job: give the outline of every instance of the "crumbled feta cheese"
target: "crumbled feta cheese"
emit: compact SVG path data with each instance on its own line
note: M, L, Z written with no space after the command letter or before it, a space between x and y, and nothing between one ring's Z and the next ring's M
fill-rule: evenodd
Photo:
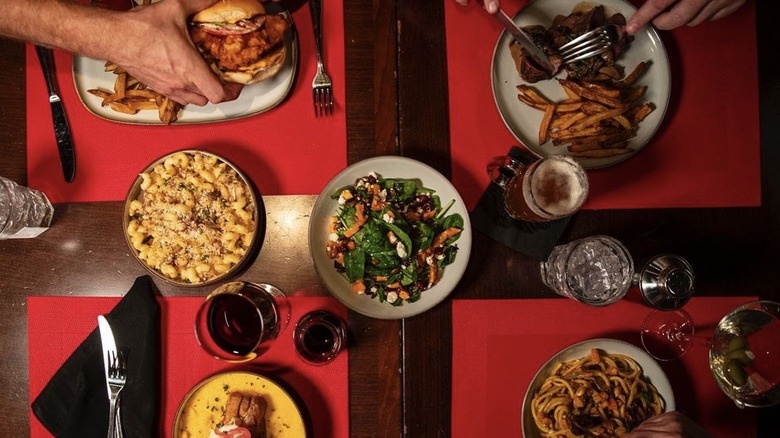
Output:
M370 289L371 292L375 294L376 292L377 294L378 288L376 286L372 286Z
M386 299L388 303L394 303L398 298L398 294L395 292L390 292L386 294Z
M345 204L347 200L351 199L353 197L351 192L348 190L343 190L340 194L338 201L339 205L343 205Z
M329 236L329 240L333 242L337 242L339 239L339 237L337 233L331 233Z
M387 191L388 190L384 189L379 193L380 199L383 202L387 200Z
M428 255L430 256L427 256L425 260L426 260L426 264L431 265L433 264L433 255Z
M378 177L376 173L372 171L368 175L369 177L373 177L377 179L378 179Z
M395 234L391 232L388 232L387 236L390 243L392 244L396 244L399 240Z
M394 217L388 212L387 212L383 215L383 219L386 223L390 223L390 224L394 223Z
M405 247L402 242L398 241L396 245L396 251L399 257L404 258L407 256L407 252Z
M438 254L436 257L437 260L443 260L445 258L444 254Z

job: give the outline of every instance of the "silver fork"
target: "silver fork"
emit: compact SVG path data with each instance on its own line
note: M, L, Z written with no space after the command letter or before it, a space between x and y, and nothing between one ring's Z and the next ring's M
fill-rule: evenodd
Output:
M559 48L559 52L565 64L571 63L580 60L601 54L609 50L614 43L618 41L622 30L616 25L609 24L597 28L583 34L563 45Z
M109 366L108 381L111 392L110 401L108 438L119 438L123 436L122 429L121 416L119 415L120 393L126 384L127 376L126 354L122 351L108 351Z
M321 0L309 0L310 7L315 40L316 55L317 63L317 71L312 83L313 92L314 110L316 116L329 115L333 113L333 102L332 81L325 71L322 59L322 31L321 27L322 5Z

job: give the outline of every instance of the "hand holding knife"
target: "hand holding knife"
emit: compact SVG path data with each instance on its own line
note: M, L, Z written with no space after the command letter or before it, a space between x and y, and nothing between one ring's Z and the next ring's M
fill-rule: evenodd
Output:
M44 75L49 93L49 97L54 125L56 139L64 176L66 182L72 182L75 176L75 155L73 145L72 137L64 109L59 94L54 73L54 63L51 49L39 46L36 46L36 50Z

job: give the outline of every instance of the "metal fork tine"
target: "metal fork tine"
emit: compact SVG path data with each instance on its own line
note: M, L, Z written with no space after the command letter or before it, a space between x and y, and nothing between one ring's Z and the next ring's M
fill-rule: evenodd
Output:
M563 45L559 49L559 54L562 56L564 63L569 63L601 54L609 50L618 38L619 31L615 25L605 25L585 33Z

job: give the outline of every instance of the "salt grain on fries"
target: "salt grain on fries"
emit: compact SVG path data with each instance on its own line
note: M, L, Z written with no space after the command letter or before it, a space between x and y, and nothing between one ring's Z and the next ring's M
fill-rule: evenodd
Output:
M652 102L640 102L647 90L646 86L634 84L649 66L649 62L642 62L627 76L621 80L604 82L578 81L560 78L558 82L567 96L565 100L554 103L529 85L517 85L519 100L528 106L544 112L540 125L538 137L540 146L550 140L557 146L566 146L571 156L586 158L604 158L632 152L628 145L629 140L636 135L638 124L656 108Z
M89 89L88 92L103 99L101 105L109 107L113 110L122 113L134 115L143 110L157 110L160 121L167 125L177 120L179 111L183 107L176 102L152 90L115 64L107 62L104 70L116 74L113 92L100 89Z

